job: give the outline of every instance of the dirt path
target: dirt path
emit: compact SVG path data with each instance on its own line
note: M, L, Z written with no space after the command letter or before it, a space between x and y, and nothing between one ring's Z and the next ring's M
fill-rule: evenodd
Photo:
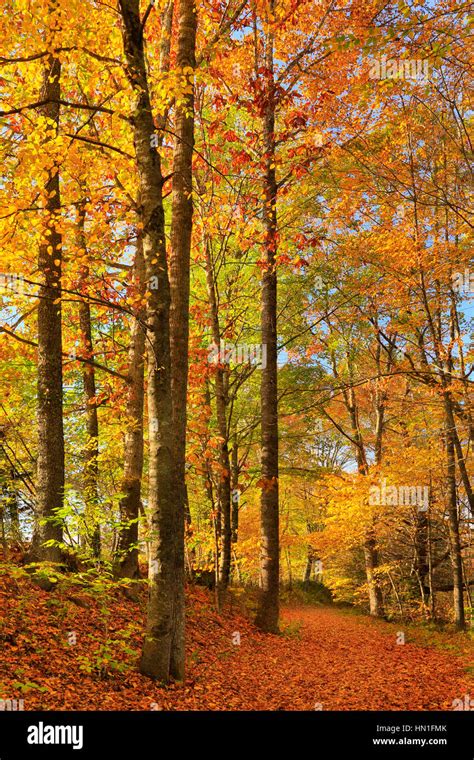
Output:
M290 637L267 637L257 640L242 641L240 654L232 663L232 681L239 684L246 698L240 701L240 707L293 710L323 709L330 710L425 710L452 709L452 700L474 692L472 678L469 684L465 668L469 658L410 643L409 635L405 644L397 644L397 631L393 626L328 608L300 608L283 611L283 619L296 634Z
M89 710L316 710L451 710L455 699L474 698L473 648L467 637L435 634L444 649L413 642L408 632L405 644L397 644L397 626L331 608L302 607L282 610L282 636L263 635L235 608L217 616L211 595L200 589L189 590L187 634L187 675L185 684L177 684L165 689L139 674L137 666L142 640L144 606L127 602L120 595L111 600L106 634L95 595L91 594L80 607L59 593L50 595L24 580L12 583L4 576L0 578L0 640L1 646L0 699L24 699L24 709ZM94 667L105 651L107 673L101 675ZM74 646L68 641L72 631L75 635ZM126 650L122 645L127 630ZM416 633L417 640L428 635Z
M263 636L252 630L241 631L241 642L227 658L219 654L190 690L187 686L183 707L190 709L315 710L453 710L453 699L463 699L466 694L474 695L474 681L468 678L466 666L474 664L473 650L467 643L462 656L428 646L411 643L409 634L405 644L397 644L397 629L393 625L346 613L338 609L302 607L284 610L282 617L284 636ZM172 709L177 707L165 697L164 706Z

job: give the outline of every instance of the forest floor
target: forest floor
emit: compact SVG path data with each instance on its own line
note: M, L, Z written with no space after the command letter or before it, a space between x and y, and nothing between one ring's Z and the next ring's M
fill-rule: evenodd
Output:
M257 631L236 597L217 615L213 594L199 587L189 588L186 683L163 688L137 672L136 665L140 649L145 603L129 601L120 591L108 596L85 589L57 588L50 593L42 590L28 580L0 565L0 699L23 699L26 710L452 710L453 699L464 699L467 694L474 695L474 660L472 639L467 635L405 627L405 644L397 644L397 634L403 626L379 621L332 606L298 606L282 608L282 635L264 635Z

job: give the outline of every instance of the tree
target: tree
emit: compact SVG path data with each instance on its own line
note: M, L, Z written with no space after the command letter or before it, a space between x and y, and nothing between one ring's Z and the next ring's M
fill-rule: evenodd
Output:
M175 438L173 452L174 466L176 471L177 495L175 537L175 605L176 627L173 640L171 674L180 680L184 679L184 532L187 496L185 479L188 363L190 260L193 210L192 191L192 167L194 140L194 75L197 19L194 0L180 0L178 6L178 18L177 67L185 83L184 95L177 108L175 118L175 130L176 142L173 159L170 277L171 298L170 327L172 367L173 425Z
M129 372L125 416L127 426L125 436L122 490L123 495L120 500L120 526L115 559L115 576L136 579L139 575L138 556L139 519L140 513L144 450L144 423L143 419L144 407L144 380L146 347L145 343L146 329L146 309L143 304L146 291L145 263L143 252L143 244L141 235L137 235L133 274L137 293L137 313L132 325L128 357Z
M99 448L99 428L96 391L95 366L91 363L85 362L83 366L83 381L86 411L86 427L87 437L84 455L85 462L84 473L85 522L90 535L90 541L93 555L96 559L100 559L101 545L100 526L98 520L99 496L98 484L99 470L98 464ZM93 360L94 352L92 334L92 322L90 304L87 298L79 302L79 325L81 341L81 350L83 357L89 361ZM86 215L84 205L86 200L81 200L78 205L77 233L78 251L86 255L85 221ZM88 266L83 266L81 273L81 285L85 284L89 274Z
M172 676L172 648L176 648L175 634L180 625L175 608L176 592L176 489L182 486L177 480L173 462L174 441L172 411L170 337L170 289L166 256L161 163L159 153L155 150L153 137L155 132L146 65L142 20L140 16L138 0L120 0L123 46L127 62L127 76L133 92L133 109L131 117L140 195L140 232L142 236L147 282L147 325L149 445L149 508L151 516L151 536L149 577L150 585L146 631L140 668L142 672L165 682Z
M262 538L261 593L256 618L257 625L264 631L277 632L279 613L279 509L278 486L278 398L277 375L277 275L276 266L277 244L277 188L275 164L275 96L273 35L271 28L275 4L270 0L266 21L271 26L265 36L263 101L262 112L264 176L264 202L263 217L265 232L264 250L265 256L262 274L261 318L262 344L266 349L266 362L262 368L261 391L261 464L262 468L261 515Z
M59 545L62 540L61 513L64 496L64 443L63 420L61 296L62 238L60 228L61 205L59 167L54 162L48 172L48 177L43 192L44 204L43 239L39 249L38 264L41 280L37 317L38 345L38 409L37 501L35 530L30 555L32 559L59 562L62 554ZM57 53L52 52L47 58L44 67L40 101L46 101L38 110L39 116L46 120L46 130L50 138L55 136L59 129L61 85L61 65ZM49 5L50 12L47 44L52 50L56 46L55 3Z

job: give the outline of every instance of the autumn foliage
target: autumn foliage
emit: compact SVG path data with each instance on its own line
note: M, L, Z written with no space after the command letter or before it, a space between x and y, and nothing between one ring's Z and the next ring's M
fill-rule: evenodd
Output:
M445 709L466 687L460 662L433 648L420 665L417 640L397 649L389 625L444 627L468 661L474 574L472 255L472 105L469 100L469 25L466 5L458 0L258 0L251 2L208 0L5 0L0 16L0 148L3 172L0 187L0 523L2 598L8 617L0 631L8 667L0 696L25 687L31 705L59 708L191 709L312 709L313 702L339 709ZM344 615L345 604L368 615L374 651L358 651L363 618ZM53 636L56 674L49 672L39 639ZM323 649L327 657L308 687L303 677ZM378 658L388 663L394 681L387 699ZM301 607L311 593L343 608ZM257 690L266 662L274 663L267 692ZM294 659L291 695L283 678L289 656ZM103 636L92 632L93 618L103 613ZM68 648L67 631L76 631L82 643ZM149 687L145 675L171 686ZM241 631L242 645L232 645L233 630ZM435 685L429 685L429 668L440 674ZM301 635L287 634L302 619ZM114 686L106 697L102 678Z

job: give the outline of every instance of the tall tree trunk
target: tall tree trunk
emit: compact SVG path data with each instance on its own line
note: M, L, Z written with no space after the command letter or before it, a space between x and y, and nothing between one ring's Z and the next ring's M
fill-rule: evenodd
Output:
M379 564L377 545L375 535L373 530L369 530L366 534L364 544L364 553L366 574L369 600L369 607L370 615L376 617L382 617L384 613L383 608L383 600L376 572Z
M429 605L431 619L436 620L436 602L433 578L433 557L432 534L431 517L428 512L427 527L427 543L428 573L429 597ZM430 493L432 492L431 477L430 479Z
M84 493L86 505L86 517L87 527L90 532L93 557L99 558L101 549L100 527L97 513L99 501L98 484L99 469L98 464L99 447L98 440L99 430L96 397L95 371L92 365L85 363L83 369L83 380L86 403L86 422L87 440L85 452L84 485ZM83 347L89 359L93 355L90 306L88 302L82 301L79 306L80 327L83 343Z
M144 445L143 441L144 429L143 417L144 407L145 332L146 309L140 307L133 325L129 353L129 385L127 393L126 410L127 429L125 435L124 458L124 471L121 488L123 495L119 504L120 518L120 527L114 561L114 575L118 577L135 579L139 577L138 557L139 519L141 504L141 487L143 468ZM162 14L159 56L159 68L162 73L169 72L172 23L174 5L173 0L169 0ZM146 293L146 276L142 237L140 232L137 237L137 247L134 264L136 285L141 303ZM162 147L164 134L163 130L167 121L167 113L157 116L157 146ZM159 278L153 283L159 287Z
M468 502L469 510L474 517L474 491L470 479L467 467L466 461L457 429L456 422L452 405L452 401L450 397L448 397L445 402L449 404L449 415L453 422L453 436L459 470Z
M276 264L277 242L277 186L275 168L275 92L273 50L273 34L270 30L266 35L265 65L266 91L263 118L263 135L265 168L264 185L265 265L262 276L261 319L262 343L266 350L266 359L263 363L261 383L261 471L262 479L261 502L261 585L256 623L262 631L277 632L279 617L279 504L277 362L277 277ZM273 0L271 0L270 12L273 13Z
M224 438L221 449L223 473L221 473L220 494L221 532L222 539L221 558L219 573L219 581L220 587L223 591L228 587L230 579L232 548L231 500L230 475L230 463L228 445L228 440Z
M86 406L86 426L87 440L84 455L84 492L86 526L90 537L92 553L95 558L99 558L101 550L101 538L97 512L99 504L98 482L99 470L98 464L99 448L99 430L96 394L95 369L93 364L85 362L82 369L84 391ZM79 302L79 322L81 341L81 351L84 358L93 360L92 326L89 300L85 299ZM78 227L77 232L79 249L86 252L86 245L84 228L85 220L85 214L84 203L80 203L78 209ZM89 270L86 265L81 272L81 282L86 283L89 275Z
M231 463L232 505L231 528L231 533L232 543L236 544L238 540L239 519L240 499L240 492L238 487L239 483L239 477L240 473L237 436L234 433L232 448Z
M375 530L375 518L365 537L364 548L365 565L369 599L369 605L370 615L377 617L383 617L385 613L384 609L383 596L377 572L379 565L379 558ZM376 422L375 429L375 465L380 466L382 461L386 395L379 387L381 371L381 346L378 340L376 356L378 378L376 390L375 409ZM367 474L368 470L368 464L365 453L362 436L360 430L358 413L354 403L353 410L355 417L353 421L353 431L359 444L358 455L358 465L360 473ZM351 400L353 400L353 392L351 388ZM377 320L375 325L378 330Z
M185 477L188 365L190 262L193 211L192 190L192 165L194 141L194 80L196 33L197 21L194 0L178 0L178 35L177 66L186 76L191 90L181 98L176 111L175 124L176 142L173 161L172 211L170 269L171 309L170 335L171 341L174 444L174 465L177 473L175 544L175 568L176 580L175 609L176 627L172 646L171 673L176 679L183 680L185 659L184 650L185 603L184 594L185 565L184 544L186 507L187 499Z
M457 340L457 344L459 348L459 362L465 401L465 407L464 420L467 427L468 439L466 445L467 453L470 449L470 444L474 439L474 425L471 411L472 403L470 403L472 395L469 386L469 374L466 369L464 353L462 346L462 333L455 294L451 289L451 312L452 334ZM449 404L453 415L454 427L455 445L458 464L471 513L474 517L474 490L470 480L465 456L463 450L454 415L454 406L451 396L446 399ZM446 239L448 242L449 235Z
M363 546L370 615L376 617L383 617L384 613L382 593L376 572L379 565L379 561L374 522L366 532ZM357 463L358 473L365 476L368 472L368 466L363 439L360 431L358 410L353 387L343 392L345 403L349 413L351 428ZM383 418L382 409L376 409L377 424L376 433L376 449L379 458L376 464L380 464L382 452Z
M447 470L448 508L448 522L450 546L450 554L453 576L453 600L455 624L458 629L463 629L465 625L465 618L463 588L463 575L462 560L457 503L456 478L454 424L452 410L448 393L445 393L445 415Z
M155 130L152 113L143 38L143 27L139 12L139 0L119 0L127 77L133 90L134 100L131 118L139 183L140 206L139 210L148 289L147 314L149 444L149 507L151 518L151 539L149 573L150 585L145 638L140 666L141 672L164 682L169 681L171 674L171 650L176 630L181 625L175 614L176 582L175 551L176 512L176 496L177 484L173 466L173 428L171 392L170 323L170 291L167 267L165 235L165 223L162 190L163 180L160 156L153 146Z
M426 287L425 275L420 257L420 268L419 277L427 324L431 338L436 359L436 367L439 372L440 383L443 390L445 436L447 467L446 479L447 487L448 527L449 534L450 554L453 576L453 601L455 625L459 629L464 629L465 621L462 557L457 502L456 471L456 449L457 433L453 410L453 404L450 388L453 379L452 375L454 363L452 352L459 326L454 299L452 299L449 327L451 346L447 352L443 346L442 335L441 310L436 308L436 299L434 303L434 314L431 306L432 302ZM461 472L464 465L464 459L459 445L457 451ZM418 228L416 212L416 197L414 198L416 239L418 239ZM468 498L471 490L469 483L467 489Z
M371 616L378 617L384 617L383 597L377 574L377 569L379 565L379 560L374 521L366 532L363 547L369 603L369 611ZM367 475L369 469L362 435L360 430L358 408L353 388L351 387L348 392L344 391L344 399L350 416L352 436L354 441L358 472L361 475ZM383 424L384 414L382 402L379 398L376 407L376 440L377 466L381 463L382 452Z
M414 541L415 555L415 570L419 585L421 598L424 606L426 602L425 593L426 584L429 571L428 546L428 514L418 509L415 520L415 537Z
M219 535L221 539L219 570L218 574L220 590L225 590L229 584L230 574L232 534L231 521L231 469L229 451L229 440L227 415L228 397L227 389L228 385L228 368L223 365L219 354L215 374L215 386L217 422L220 441L219 460L220 468L218 489L219 513L221 521ZM205 236L206 280L211 315L211 325L213 340L219 352L221 340L216 289L216 284L212 259L210 242Z
M61 284L62 238L59 226L59 218L61 211L59 169L54 166L50 171L44 190L45 216L43 238L39 249L38 266L41 283L39 293L37 316L38 334L38 372L37 395L38 444L37 471L37 507L35 517L35 527L30 555L32 559L60 562L61 551L58 545L44 546L47 541L62 542L62 525L55 513L63 508L65 475L64 463L63 398L61 304ZM50 101L38 109L41 116L50 120L56 132L59 128L61 67L59 59L52 53L48 58L44 69L40 100Z
M128 383L125 414L126 426L124 453L124 470L121 489L122 495L119 506L120 516L120 526L114 562L114 572L116 577L135 579L139 577L138 556L138 526L141 503L141 486L144 446L143 442L144 426L143 420L144 404L145 331L146 310L141 306L133 323L128 358ZM146 292L146 280L142 238L140 233L137 238L137 245L134 264L134 275L137 294L141 304Z

